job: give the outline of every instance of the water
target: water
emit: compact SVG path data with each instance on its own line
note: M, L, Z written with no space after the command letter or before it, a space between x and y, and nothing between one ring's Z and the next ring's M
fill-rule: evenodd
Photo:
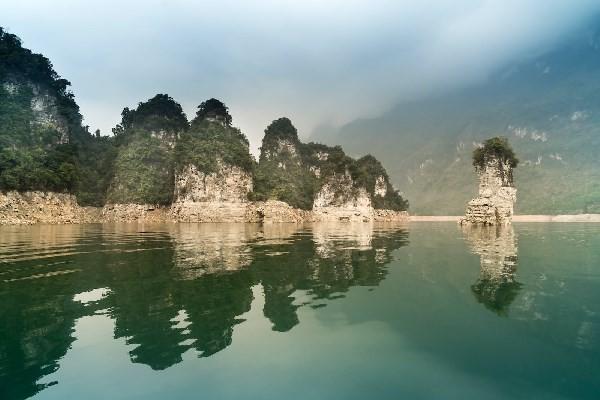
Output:
M515 224L514 228L462 230L453 223L418 223L409 225L316 225L312 226L204 225L41 226L0 228L0 398L82 399L165 398L248 399L495 399L516 398L529 399L598 398L600 394L600 225L570 224Z

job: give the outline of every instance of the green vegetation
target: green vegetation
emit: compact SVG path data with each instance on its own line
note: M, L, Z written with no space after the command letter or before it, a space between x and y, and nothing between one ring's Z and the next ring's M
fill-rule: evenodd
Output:
M201 103L198 107L198 109L195 120L198 122L206 120L218 120L223 122L225 126L230 127L232 123L232 118L228 111L228 107L226 107L224 103L214 98L213 98Z
M519 161L516 157L514 152L508 141L508 139L504 137L494 137L484 141L483 146L481 147L477 147L473 152L473 165L478 169L483 169L488 159L493 157L501 161L501 163L508 163L513 169L518 165Z
M349 194L347 186L340 184L338 197L351 196L364 186L374 199L375 207L405 209L408 205L389 184L387 175L379 162L369 155L357 161L347 156L340 146L332 147L315 143L304 144L299 141L297 131L288 118L277 119L266 129L259 164L250 156L248 140L239 129L232 127L232 118L225 103L213 98L202 102L191 125L179 104L166 94L159 94L131 109L127 107L122 110L120 123L114 128L112 137L103 137L98 130L93 134L84 126L72 93L68 89L70 83L55 72L49 60L22 47L19 38L0 29L0 190L36 190L74 193L80 205L102 206L106 203L168 204L172 201L175 173L192 164L205 173L216 172L220 162L238 167L254 176L255 182L251 199L279 199L299 208L310 209L315 195L325 182L334 183L333 176L351 176L354 186ZM375 178L373 174L384 176L388 191L384 198L374 198Z
M272 122L265 131L261 153L255 176L253 198L257 200L275 199L283 201L295 207L303 209L311 209L316 194L325 182L334 185L335 197L342 201L357 194L358 189L364 187L373 199L374 208L384 208L396 210L407 210L408 204L390 184L385 169L374 157L368 156L356 160L346 155L340 146L333 147L317 143L300 143L296 129L288 118L281 118ZM387 191L385 197L375 196L375 182L378 175L384 178ZM348 187L330 178L341 175L349 174L354 185L349 193Z
M391 183L387 172L379 160L371 155L366 155L355 162L353 178L358 185L365 187L367 191L371 196L374 209L386 209L398 211L404 211L409 209L409 202L401 196ZM382 196L375 195L375 191L377 184L377 179L382 177L386 195Z
M113 130L118 148L113 169L113 176L107 199L111 203L169 204L172 200L174 185L174 155L173 148L178 135L183 135L188 128L187 119L180 105L166 94L159 94L145 102L140 102L135 110L125 108L122 113L122 122Z
M251 198L255 200L263 200L274 199L286 202L294 207L304 209L311 209L315 193L320 186L317 178L309 170L305 162L308 153L300 142L298 138L296 129L288 118L281 118L272 122L267 128L263 138L259 162L255 172L254 191Z
M77 148L76 141L86 135L86 131L81 127L81 116L72 94L67 89L70 83L55 72L49 60L22 47L20 39L0 28L0 190L34 190L73 191L77 176ZM43 96L45 110L34 112L31 105L37 96Z
M315 133L314 140L341 144L348 153L359 154L366 148L385 165L395 185L411 200L411 213L423 215L463 215L467 202L477 195L477 176L472 164L472 153L475 145L493 136L507 136L520 161L514 172L514 184L518 191L515 212L519 214L557 214L600 213L600 66L600 53L596 48L586 35L574 36L550 52L523 63L509 65L479 85L422 100L402 103L379 117L357 120L337 130L324 128Z
M219 162L239 167L243 170L251 173L255 163L249 152L249 144L247 138L239 129L224 125L218 122L207 120L200 120L196 119L189 130L181 134L175 149L176 168L179 171L191 164L197 167L199 171L206 173L213 173L217 171Z
M177 133L186 130L188 126L187 118L180 104L174 101L171 97L166 94L157 94L152 98L145 102L140 102L135 110L131 110L126 106L121 113L122 121L113 130L114 135L118 137L125 135L133 128L158 132L163 131L173 133Z
M173 163L172 153L162 139L150 136L146 131L136 131L128 133L133 137L126 145L121 147L115 161L114 168L115 172L108 196L108 202L115 203L158 204L169 204L172 200L174 186Z
M102 136L98 135L90 136L83 140L78 147L77 166L77 176L75 188L78 204L86 206L103 206L106 202L107 193L114 173L114 165L118 150L113 137Z

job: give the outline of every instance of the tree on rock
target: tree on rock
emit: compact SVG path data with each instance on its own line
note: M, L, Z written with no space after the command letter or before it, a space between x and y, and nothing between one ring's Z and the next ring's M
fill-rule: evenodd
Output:
M478 169L484 168L487 161L492 158L496 158L503 163L507 163L511 168L515 168L520 163L506 137L493 137L485 141L482 146L474 150L473 155L473 165Z
M201 103L198 107L198 112L197 110L195 121L199 121L208 120L218 121L222 122L226 126L231 126L232 122L232 118L229 113L228 108L224 103L217 99L212 98Z

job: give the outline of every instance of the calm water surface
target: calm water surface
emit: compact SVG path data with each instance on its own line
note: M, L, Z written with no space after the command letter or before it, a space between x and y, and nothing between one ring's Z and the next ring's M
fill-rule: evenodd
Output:
M600 399L600 225L570 224L516 224L512 228L462 230L453 223L417 223L409 225L311 225L307 226L211 225L107 225L0 227L0 399L86 399L168 399L191 398L216 399L567 399Z

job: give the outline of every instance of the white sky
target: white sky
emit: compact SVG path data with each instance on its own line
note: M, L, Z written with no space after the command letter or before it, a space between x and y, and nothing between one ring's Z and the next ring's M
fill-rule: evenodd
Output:
M305 137L319 124L341 124L357 118L380 114L398 102L481 81L494 71L509 62L547 49L571 31L585 24L600 11L599 0L284 0L274 1L229 0L213 1L153 0L138 1L0 0L0 25L22 38L24 46L48 56L59 74L70 81L85 120L92 130L100 128L105 135L119 120L122 107L132 107L158 93L167 93L182 104L189 118L193 117L197 104L211 97L221 98L230 108L234 122L249 138L254 152L260 144L264 129L270 121L281 116L289 116Z

